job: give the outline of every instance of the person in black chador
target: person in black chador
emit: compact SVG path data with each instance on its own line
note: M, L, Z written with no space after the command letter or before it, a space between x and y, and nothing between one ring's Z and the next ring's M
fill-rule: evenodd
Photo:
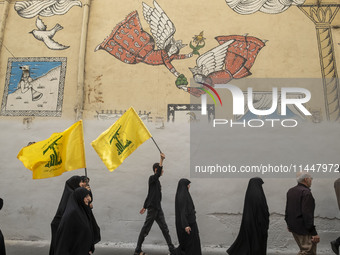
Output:
M56 255L83 255L92 254L96 250L94 246L98 239L93 230L93 224L96 224L91 217L91 211L89 204L91 201L90 192L87 188L78 187L71 195L68 202L56 233L55 252Z
M88 205L91 210L90 211L90 219L92 223L92 226L94 238L94 243L98 243L101 239L100 230L99 226L98 226L95 218L92 211L93 207L93 203L92 205L93 199L93 194L92 192L89 184L90 180L87 176L81 176L82 182L81 187L85 187L90 193L90 201ZM85 185L82 184L85 183Z
M176 250L176 254L181 255L201 255L201 246L198 227L196 221L196 215L195 207L193 201L189 192L190 185L190 181L187 179L181 179L178 183L178 185L175 200L175 217L177 236L178 236L179 246Z
M77 176L75 175L70 178L66 181L63 193L56 213L51 223L51 242L50 246L49 255L53 255L54 253L55 241L55 235L62 217L66 207L68 200L70 196L76 188L81 187L85 187L87 184L87 180L85 176Z
M243 213L242 220L238 236L234 242L231 246L227 251L228 254L233 255L266 255L267 246L267 242L269 223L269 213L265 195L262 187L263 181L261 178L257 177L249 180L248 186L245 197Z
M0 229L0 255L6 255L5 245L4 241L4 237ZM0 198L0 210L2 209L3 205L3 200L4 199Z
M140 211L140 214L144 214L147 208L147 215L143 226L139 235L136 248L134 254L137 255L141 255L145 254L142 250L142 245L152 226L154 221L156 221L160 228L166 241L169 248L170 254L173 255L175 250L174 246L172 243L167 224L166 223L161 205L162 194L161 191L161 185L159 179L163 172L163 161L165 158L165 154L161 153L160 163L155 163L153 166L154 175L150 176L148 184L149 184L148 193L147 197L144 203L143 207Z

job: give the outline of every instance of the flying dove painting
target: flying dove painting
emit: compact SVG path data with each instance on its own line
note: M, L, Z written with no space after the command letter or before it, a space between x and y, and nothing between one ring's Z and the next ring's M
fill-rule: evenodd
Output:
M37 29L32 30L31 32L36 39L42 41L49 49L56 50L63 50L69 48L69 46L66 46L59 43L54 40L53 39L54 35L59 31L63 29L63 28L60 24L56 24L52 29L48 30L47 31L47 27L39 17L36 20L36 25Z

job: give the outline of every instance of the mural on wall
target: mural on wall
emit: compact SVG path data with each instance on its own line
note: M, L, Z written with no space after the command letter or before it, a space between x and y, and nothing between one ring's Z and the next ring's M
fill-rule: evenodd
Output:
M196 66L193 68L189 68L193 75L195 82L199 84L206 84L213 86L216 84L225 84L234 79L239 79L251 75L250 69L251 69L260 50L265 46L265 42L255 37L249 36L232 35L228 36L218 36L215 38L220 45L206 52L196 59Z
M101 110L103 111L96 111L95 119L96 118L99 120L116 120L120 118L126 111L126 110L105 110L107 111ZM152 117L150 116L151 112L148 112L144 110L144 112L143 113L140 109L138 112L138 116L144 121L148 122L152 122Z
M175 84L180 88L187 91L187 81L183 74L180 74L171 63L174 59L178 60L192 57L193 53L185 54L179 54L179 51L185 46L181 40L175 40L174 35L176 31L175 26L155 0L153 8L144 3L143 4L143 11L144 17L150 26L152 36L143 30L140 21L139 16L137 11L134 11L127 16L124 20L114 27L113 31L109 35L103 42L96 47L95 51L103 49L116 58L125 63L130 64L136 64L142 62L151 65L165 65L168 70L176 77L183 81ZM156 42L157 50L155 50L155 44Z
M56 50L63 50L69 48L69 46L66 46L61 44L57 42L52 39L55 34L64 28L61 25L57 23L52 29L48 30L46 26L43 22L38 16L36 20L36 25L37 29L32 30L31 32L36 39L42 41L49 49Z
M1 115L6 116L46 116L57 117L61 116L62 110L63 97L66 69L66 63L67 59L58 57L52 58L9 58L8 62L5 85L1 110Z
M301 5L299 8L315 25L316 30L319 54L321 73L322 74L326 114L327 120L334 121L340 121L340 87L336 64L336 60L332 36L331 23L335 18L340 8L340 3L338 2L337 4L323 3Z
M215 105L213 104L207 104L207 114L204 118L204 116L200 114L201 110L201 104L168 104L167 111L167 119L168 123L169 121L173 122L178 119L182 120L185 119L189 121L187 122L197 122L201 120L203 117L203 119L208 121L209 122L213 119L215 118ZM199 118L196 116L200 116Z
M15 11L23 18L31 19L39 15L43 17L48 17L56 15L63 15L67 13L72 7L77 6L83 7L81 1L73 0L48 0L44 1L36 0L29 1L23 1L21 2L17 1L14 6ZM43 42L49 49L54 50L64 50L70 47L57 42L52 39L57 32L63 29L61 25L57 23L52 29L48 30L41 18L37 17L35 26L36 25L37 29L33 29L30 33L38 40Z
M32 0L30 1L17 1L14 6L15 11L17 12L19 16L29 19L39 15L43 17L48 17L56 15L63 15L67 13L72 7L77 6L82 7L81 1L73 0L43 0L45 1L37 0Z
M323 88L324 92L326 116L327 120L334 121L340 120L340 86L336 66L335 54L332 37L331 24L340 9L340 3L322 3L321 1L311 4L304 4L306 0L266 0L262 1L252 0L225 0L229 7L239 14L245 15L254 13L258 11L270 14L277 14L287 10L290 6L295 5L314 23L316 28L321 72L323 80Z
M250 14L254 13L258 11L265 13L272 14L277 14L285 11L290 7L293 5L299 5L303 4L306 0L264 0L260 1L254 0L226 0L226 2L231 9L240 14L247 15L245 14Z
M103 75L98 75L100 76L95 77L93 84L89 84L88 87L87 100L89 104L100 103L104 103L103 96L102 96L103 94L101 86L102 86L102 83L101 79Z
M191 41L190 43L190 47L193 51L191 52L195 55L200 55L199 50L205 46L205 39L203 35L203 31L202 31L198 34L200 35L195 35L193 38L193 43L197 44L195 45L193 45Z

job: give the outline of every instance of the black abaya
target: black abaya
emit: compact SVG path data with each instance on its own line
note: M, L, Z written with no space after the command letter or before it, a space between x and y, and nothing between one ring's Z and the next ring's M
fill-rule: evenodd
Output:
M78 188L81 181L81 177L79 176L73 176L66 181L64 189L56 214L53 219L51 223L51 243L49 253L49 255L53 255L54 254L55 244L55 235L60 223L62 217L64 213L68 200L70 196L76 188Z
M0 229L0 255L6 255L6 251L5 246L4 238L2 233ZM3 205L3 199L0 198L0 210L2 209Z
M250 179L246 193L245 197L243 213L242 220L239 233L235 241L227 251L231 255L266 255L267 246L267 242L269 222L269 213L265 195L262 186L263 180L257 177Z
M90 193L87 189L83 188L77 188L71 195L68 202L64 213L60 222L59 227L56 234L55 251L55 255L88 255L90 251L93 252L95 243L98 241L98 236L95 236L93 229L93 225L96 224L93 220L91 216L91 210L88 205L85 204L84 199Z
M178 184L175 201L175 213L176 229L179 243L179 247L176 249L176 253L182 255L201 255L201 247L198 227L196 221L196 213L194 204L188 189L188 185L190 184L190 181L186 179L181 179ZM192 229L189 235L185 230L186 226Z

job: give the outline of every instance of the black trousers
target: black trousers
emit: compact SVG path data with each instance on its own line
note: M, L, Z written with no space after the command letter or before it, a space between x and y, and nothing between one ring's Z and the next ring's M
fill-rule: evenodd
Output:
M166 241L169 248L169 252L173 254L174 250L174 245L172 244L171 237L170 238L168 227L165 221L164 214L162 209L148 208L147 211L147 215L143 226L140 233L135 251L137 253L141 252L142 249L142 245L145 239L145 238L149 233L154 222L155 221L156 221L160 228Z

